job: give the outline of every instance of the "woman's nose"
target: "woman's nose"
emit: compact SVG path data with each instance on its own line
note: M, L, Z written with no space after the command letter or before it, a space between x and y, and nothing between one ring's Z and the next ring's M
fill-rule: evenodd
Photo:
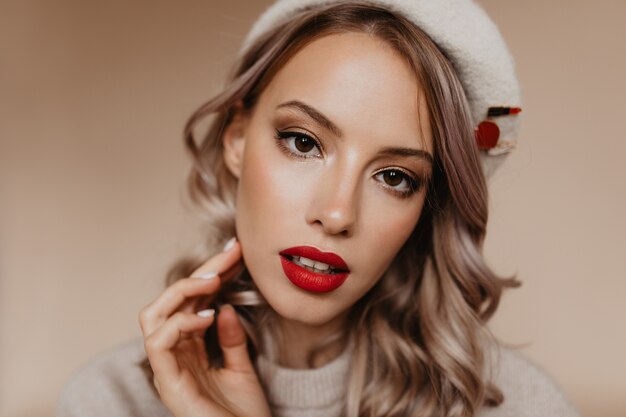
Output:
M349 237L353 234L357 219L358 190L359 182L357 176L348 174L344 171L343 173L339 172L329 172L325 174L315 188L315 192L311 197L310 203L306 215L306 220L308 224L317 224L328 234L335 235L342 234Z

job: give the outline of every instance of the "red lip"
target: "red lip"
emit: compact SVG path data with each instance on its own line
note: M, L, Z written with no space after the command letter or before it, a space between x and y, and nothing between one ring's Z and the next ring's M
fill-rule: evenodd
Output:
M305 290L315 292L329 292L341 286L350 273L346 264L341 257L333 253L322 252L314 248L305 246L290 248L280 252L281 264L286 277L295 285ZM305 268L291 261L291 256L302 256L317 261L329 264L331 267L342 270L331 274L325 273L318 273Z

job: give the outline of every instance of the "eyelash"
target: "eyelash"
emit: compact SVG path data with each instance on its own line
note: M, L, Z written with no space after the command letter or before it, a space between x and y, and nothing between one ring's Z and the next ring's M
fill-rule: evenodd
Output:
M420 176L414 176L397 167L393 169L387 169L376 172L375 176L389 172L394 172L399 173L403 180L407 182L408 186L408 190L399 190L380 181L382 186L397 196L404 199L409 197L423 188L426 180ZM285 144L290 138L306 138L312 141L321 153L322 151L322 146L316 139L304 133L288 131L281 131L275 128L275 135L276 143L280 150L286 154L286 155L302 159L318 158L318 156L308 156L297 153L290 149L289 145Z

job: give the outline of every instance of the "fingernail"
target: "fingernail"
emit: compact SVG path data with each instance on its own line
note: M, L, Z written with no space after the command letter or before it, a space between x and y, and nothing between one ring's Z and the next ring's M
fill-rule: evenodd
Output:
M214 315L215 311L214 309L205 309L207 310L202 310L197 312L196 314L201 317L206 318L212 317Z
M195 278L207 279L208 280L213 279L218 276L217 272L213 271L209 271L211 272L207 272L197 275L192 276Z
M232 237L225 245L223 249L223 252L227 252L228 251L234 247L236 241L236 237Z

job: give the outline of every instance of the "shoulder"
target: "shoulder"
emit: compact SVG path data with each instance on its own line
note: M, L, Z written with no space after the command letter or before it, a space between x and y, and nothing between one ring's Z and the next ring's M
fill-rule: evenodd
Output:
M82 367L75 371L63 389L59 398L56 411L56 417L102 417L106 416L133 417L171 417L170 413L161 402L139 364L145 357L143 345L143 339L138 338L104 352L95 357Z
M571 401L557 383L544 369L521 353L498 345L491 351L492 365L492 380L504 395L504 402L496 407L483 407L478 414L479 417L581 417Z

